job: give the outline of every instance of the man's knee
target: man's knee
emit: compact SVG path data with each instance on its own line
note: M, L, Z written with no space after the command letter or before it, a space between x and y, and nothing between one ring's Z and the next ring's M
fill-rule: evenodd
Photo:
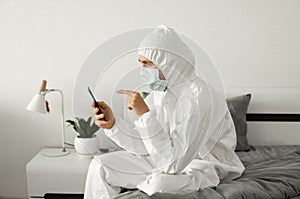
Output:
M92 174L92 175L96 177L97 176L101 178L102 180L106 180L105 177L107 176L106 171L104 168L104 165L105 159L100 156L98 157L94 157L91 162L89 166L88 172Z
M110 154L108 154L110 153L96 156L95 155L91 163L99 165L100 167L107 166L108 161L110 157L109 158Z

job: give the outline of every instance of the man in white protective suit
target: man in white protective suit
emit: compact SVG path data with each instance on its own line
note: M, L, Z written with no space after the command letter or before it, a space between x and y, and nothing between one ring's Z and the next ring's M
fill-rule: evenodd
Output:
M159 192L184 193L218 185L221 182L235 179L243 173L244 167L234 151L236 144L236 134L234 124L226 104L225 97L198 76L195 71L193 55L191 51L172 28L160 25L144 38L139 47L140 74L145 83L153 90L145 99L138 92L126 90L118 90L117 93L127 95L127 108L135 112L138 117L134 122L134 127L117 115L113 113L109 105L102 101L98 103L103 113L97 116L98 109L94 108L94 114L96 124L104 129L106 135L124 150L95 156L90 164L86 180L84 199L92 199L113 198L119 194L121 187L130 189L137 188L149 195Z

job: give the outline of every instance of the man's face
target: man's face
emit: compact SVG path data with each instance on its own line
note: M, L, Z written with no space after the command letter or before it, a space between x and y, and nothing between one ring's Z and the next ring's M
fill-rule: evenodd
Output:
M152 61L141 55L139 55L138 60L141 64L142 67L145 67L154 69L158 69L159 71L159 77L161 80L165 80L165 78L161 71Z

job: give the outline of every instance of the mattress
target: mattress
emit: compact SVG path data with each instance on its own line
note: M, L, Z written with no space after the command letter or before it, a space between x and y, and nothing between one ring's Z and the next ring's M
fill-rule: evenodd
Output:
M158 199L180 199L184 198L189 199L222 199L226 198L230 199L251 198L260 199L258 198L266 199L270 198L274 199L276 198L280 199L287 198L300 198L300 145L279 145L277 146L255 146L248 152L236 152L240 158L245 167L245 170L242 176L234 180L235 181L221 183L216 187L196 191L184 194L156 193L150 197L138 190L131 190L123 193L116 198L120 199L147 199L151 198Z

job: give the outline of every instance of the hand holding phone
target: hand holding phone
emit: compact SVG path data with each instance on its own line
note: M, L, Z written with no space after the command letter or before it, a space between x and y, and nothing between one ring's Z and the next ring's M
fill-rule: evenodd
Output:
M90 88L88 86L88 91L90 94L94 102L94 105L97 109L98 107L99 112L98 110L97 115L103 114L102 113L101 109L94 96ZM104 117L103 119L105 121L106 121Z

